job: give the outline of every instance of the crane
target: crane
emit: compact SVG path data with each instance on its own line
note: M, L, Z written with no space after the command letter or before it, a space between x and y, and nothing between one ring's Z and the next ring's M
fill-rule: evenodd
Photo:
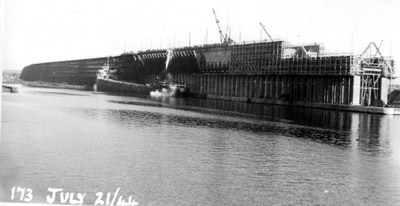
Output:
M225 43L226 42L226 38L225 38L223 33L219 24L219 21L216 15L216 13L214 9L213 10L213 11L215 18L219 31L220 38L221 44Z
M273 42L272 38L267 31L264 25L260 22L260 24L262 28L268 36L270 38L271 42Z

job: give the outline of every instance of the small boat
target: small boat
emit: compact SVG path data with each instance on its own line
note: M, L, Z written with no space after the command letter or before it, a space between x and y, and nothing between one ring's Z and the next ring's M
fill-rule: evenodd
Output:
M14 85L2 85L2 92L6 92L17 93L19 91L19 87Z
M188 96L189 92L189 88L186 88L188 87L184 84L176 84L172 86L176 87L175 91L175 95L173 96L178 97L184 97Z
M173 97L184 97L188 96L188 92L189 90L185 84L182 84L176 83L172 81L168 81L164 80L165 81L158 81L152 86L154 87L160 92L162 92L164 88L165 91L166 89L166 93Z

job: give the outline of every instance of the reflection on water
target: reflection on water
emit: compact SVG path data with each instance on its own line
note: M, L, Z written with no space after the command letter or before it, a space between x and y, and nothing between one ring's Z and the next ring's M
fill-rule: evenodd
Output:
M194 116L183 116L172 114L162 114L145 111L127 110L109 110L101 111L98 109L89 109L91 108L80 109L76 109L71 110L71 113L79 116L92 118L100 120L103 119L107 119L117 124L129 125L133 120L142 126L146 126L159 127L164 124L180 127L195 127L214 128L236 130L242 130L262 134L274 134L292 137L304 138L323 143L346 147L350 145L350 135L344 131L340 131L310 127L300 126L295 126L287 124L281 124L269 122L255 121L248 121L232 117L223 119L219 118L206 118ZM191 108L194 110L199 110L199 108ZM144 104L148 106L153 104Z
M50 89L21 88L21 92L17 94L6 93L2 94L2 133L0 159L1 168L6 168L0 175L1 182L0 199L9 202L9 191L12 186L20 185L33 188L36 194L34 202L45 202L46 187L59 187L75 192L88 192L86 204L94 203L95 192L114 192L119 186L123 195L132 195L140 205L354 205L400 205L400 164L399 117L368 114L349 113L337 111L243 103L202 99L148 98L122 96L81 91Z
M237 102L206 99L186 99L164 98L158 98L159 101L168 105L179 105L192 106L204 108L211 108L226 111L231 111L245 114L249 114L257 117L261 117L267 120L278 121L288 121L297 124L320 127L341 130L350 130L349 126L351 122L351 113L332 110L326 110L307 108L303 108L282 106L278 106L258 104L251 104L243 102Z

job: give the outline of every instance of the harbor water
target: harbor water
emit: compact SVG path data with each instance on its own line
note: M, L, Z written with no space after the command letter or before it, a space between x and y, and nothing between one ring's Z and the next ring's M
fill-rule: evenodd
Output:
M187 99L137 97L86 91L21 87L18 93L2 93L0 168L0 202L22 202L11 198L12 187L32 188L32 203L47 203L48 188L62 188L64 192L86 193L84 204L95 204L97 192L114 194L119 187L119 196L131 197L140 205L400 205L400 116L382 115L268 105L201 99Z

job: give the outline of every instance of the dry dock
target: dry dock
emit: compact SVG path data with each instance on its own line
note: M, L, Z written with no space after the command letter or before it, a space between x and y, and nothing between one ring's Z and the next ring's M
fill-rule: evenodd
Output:
M324 54L319 44L301 45L294 45L284 41L277 41L271 42L263 41L261 42L246 42L238 44L220 44L178 48L167 50L152 50L127 53L107 59L103 58L34 64L24 68L20 78L32 81L60 81L90 85L95 83L97 70L108 61L110 68L115 74L119 81L142 85L153 82L169 73L173 76L174 81L186 84L192 94L197 97L269 104L276 104L364 112L388 114L399 114L398 108L389 108L390 85L395 69L394 61L390 58L383 56L376 45L372 42L360 55L348 54ZM112 87L115 91L118 82L97 85L100 90L107 91ZM126 92L135 92L127 87L120 90Z

